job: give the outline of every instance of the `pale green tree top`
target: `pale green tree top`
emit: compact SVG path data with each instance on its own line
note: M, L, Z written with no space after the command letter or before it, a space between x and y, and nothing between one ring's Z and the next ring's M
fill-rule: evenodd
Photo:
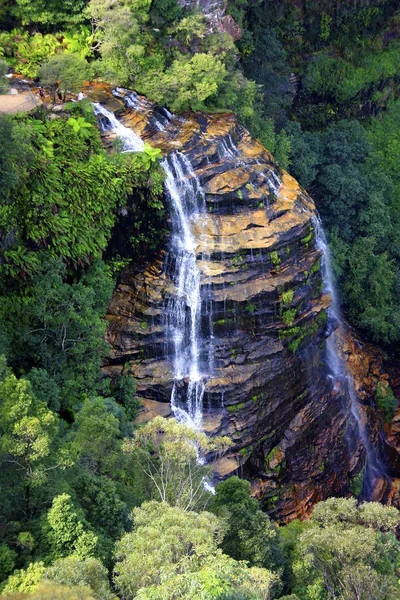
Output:
M279 577L264 569L253 568L249 569L244 562L236 561L225 555L218 547L223 535L223 527L215 515L205 512L197 513L153 501L145 503L133 511L134 531L125 535L117 545L116 555L115 582L123 600L135 599L146 600L173 600L178 592L181 600L201 600L222 598L235 590L241 592L243 599L267 600L271 597L273 586L279 581Z

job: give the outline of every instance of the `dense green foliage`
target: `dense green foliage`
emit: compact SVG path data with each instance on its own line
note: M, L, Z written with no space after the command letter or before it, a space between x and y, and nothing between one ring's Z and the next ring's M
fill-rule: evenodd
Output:
M397 600L400 595L400 545L394 534L399 525L399 511L373 503L357 505L354 499L332 499L317 506L310 521L277 527L250 496L250 484L233 477L219 484L214 497L203 487L210 470L197 456L223 449L226 439L210 439L172 420L157 419L135 431L132 424L138 410L133 379L124 375L108 381L101 378L100 361L106 352L104 316L120 266L156 250L165 228L158 154L149 147L139 154L104 152L89 104L65 105L59 114L39 110L28 116L0 117L0 487L0 585L3 598L102 600L124 599L181 600ZM348 317L375 339L393 344L400 339L399 211L400 205L400 128L398 12L394 0L347 3L231 0L227 9L243 30L236 45L226 33L210 29L203 15L182 9L175 0L17 0L0 6L0 93L7 88L6 70L9 65L26 77L39 78L54 99L57 90L77 91L85 79L101 78L131 87L177 112L192 110L236 110L240 119L300 181L314 197L330 238L337 276ZM390 388L380 385L375 402L385 421L391 420L396 403ZM362 474L353 480L352 493L360 489Z
M132 435L131 421L137 414L134 380L123 376L104 381L100 369L102 357L106 354L104 314L109 303L120 263L126 264L145 247L148 253L163 243L164 213L161 195L162 174L158 163L159 153L148 147L136 154L105 153L90 104L67 105L57 115L41 110L28 116L0 117L0 246L0 485L2 497L0 516L2 534L0 548L2 582L13 571L4 592L31 592L39 597L113 598L107 579L114 543L129 527L129 511L149 493L140 471L130 466L130 458L123 450L123 441ZM126 214L128 236L122 254L116 252L115 231ZM145 229L140 222L144 217L148 223Z
M400 339L399 268L398 232L399 228L399 197L397 164L399 160L398 132L399 128L398 89L400 47L397 32L399 17L395 1L385 0L354 4L324 2L323 6L313 0L301 6L288 0L281 3L266 0L260 3L232 2L232 12L244 26L244 34L240 43L244 73L264 86L263 111L274 119L277 128L283 127L290 144L289 169L315 199L331 243L336 273L345 309L351 321L365 330L374 340L393 343ZM296 79L289 79L291 71Z

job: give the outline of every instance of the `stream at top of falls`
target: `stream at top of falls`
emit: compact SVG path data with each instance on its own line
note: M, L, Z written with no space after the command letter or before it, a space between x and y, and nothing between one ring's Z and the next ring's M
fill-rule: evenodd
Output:
M359 402L353 380L347 369L346 365L339 353L337 336L340 329L344 335L346 328L341 313L336 291L331 260L330 251L325 232L318 214L313 220L317 248L322 252L322 269L324 288L331 296L331 304L328 310L328 323L332 329L326 341L327 361L335 387L338 383L343 383L351 402L350 407L352 417L356 425L357 431L365 451L364 478L362 496L365 500L371 499L376 481L381 480L389 481L389 477L382 462L371 444L360 413Z
M144 142L133 130L126 127L116 118L114 114L99 103L93 103L95 116L97 117L101 131L112 131L117 137L121 139L123 146L123 152L136 152L143 151L144 147Z
M203 411L203 400L207 381L212 377L214 369L214 349L212 318L212 301L201 285L201 274L197 262L206 256L197 256L197 243L192 229L193 221L202 218L206 213L204 192L189 160L182 152L174 151L162 160L162 166L166 174L165 187L170 213L172 232L166 263L166 268L175 286L175 293L170 295L165 303L164 322L167 333L166 353L171 357L173 375L171 401L172 412L177 419L198 431L202 431ZM361 418L357 396L352 379L338 350L337 328L345 331L335 287L328 244L320 219L315 215L313 221L317 248L322 252L322 272L325 291L329 293L332 299L328 314L328 325L331 329L326 341L327 364L334 387L340 384L349 396L352 418L365 451L365 462L363 499L371 499L375 481L389 479L384 467L370 441ZM134 131L124 126L113 114L100 104L94 102L94 109L102 131L110 131L121 139L124 153L143 151L144 143ZM231 137L220 139L218 151L221 159L240 160L239 152ZM124 98L127 105L137 110L148 110L149 106L133 92ZM174 116L166 111L155 117L156 129L163 130ZM280 182L273 171L269 181L272 192L277 195ZM208 317L208 330L201 332L201 321L204 316Z

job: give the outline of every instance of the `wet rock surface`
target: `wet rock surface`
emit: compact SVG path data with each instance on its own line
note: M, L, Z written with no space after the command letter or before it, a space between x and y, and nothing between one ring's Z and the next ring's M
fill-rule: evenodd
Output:
M216 480L237 472L251 481L254 494L273 517L282 521L305 517L317 501L349 491L349 482L362 469L364 450L351 415L350 402L345 387L331 381L326 364L327 310L331 300L323 291L321 272L321 252L316 248L312 220L315 213L314 203L293 178L278 167L269 153L240 126L232 114L175 116L137 96L118 90L119 99L112 98L107 106L119 115L121 122L164 153L179 151L188 157L205 193L206 213L195 218L191 224L201 278L201 328L204 333L200 358L205 364L212 352L212 373L205 385L203 427L209 435L228 435L232 441L229 451L214 462ZM137 393L143 405L139 420L146 420L157 414L168 416L173 379L172 350L165 323L166 307L175 290L172 274L175 265L169 264L166 252L150 265L128 268L122 273L107 314L108 326L107 338L112 349L104 368L107 377L120 372L133 374L137 382ZM105 143L111 142L111 135L105 134ZM189 384L183 380L177 384L183 387Z

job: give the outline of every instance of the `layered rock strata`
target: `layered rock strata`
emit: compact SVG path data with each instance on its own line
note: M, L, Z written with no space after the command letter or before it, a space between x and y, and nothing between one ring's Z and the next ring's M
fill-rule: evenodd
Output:
M275 164L271 155L239 125L232 114L207 115L201 114L178 118L136 96L127 96L123 90L117 90L121 100L119 114L123 124L134 129L142 138L165 153L178 150L188 157L205 193L207 213L191 221L201 279L202 312L201 317L202 343L201 358L213 364L205 387L203 427L209 435L228 435L233 442L225 456L213 457L216 479L237 473L251 480L254 494L275 518L285 521L306 515L317 501L332 495L347 493L349 479L360 471L363 459L363 449L352 420L349 399L340 384L333 385L326 362L327 310L331 300L323 291L320 253L315 247L312 221L315 211L313 202L290 176ZM169 403L173 381L172 350L165 326L165 308L175 291L173 268L166 255L140 269L127 268L121 277L108 312L108 337L112 350L103 372L109 376L122 372L133 374L137 382L137 393L142 403L141 421L158 414L170 415ZM183 380L177 384L183 387L189 383ZM123 99L131 108L123 108Z

